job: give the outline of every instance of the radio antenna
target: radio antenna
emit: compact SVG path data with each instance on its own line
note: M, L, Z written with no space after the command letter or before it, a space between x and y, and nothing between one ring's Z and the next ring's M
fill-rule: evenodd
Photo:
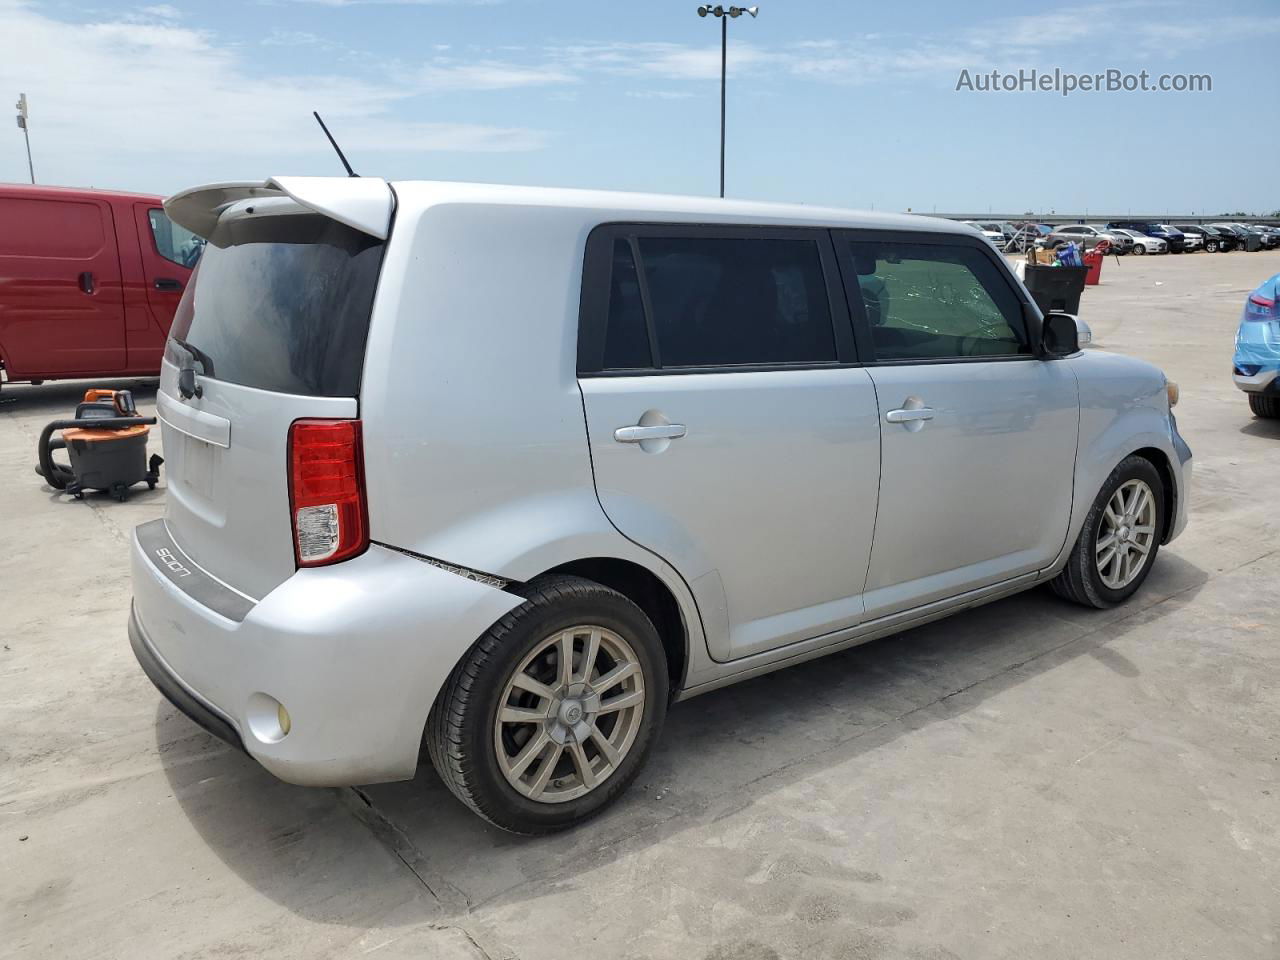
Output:
M317 111L313 111L313 115L331 144L350 177L355 178L359 176L353 169L331 133Z

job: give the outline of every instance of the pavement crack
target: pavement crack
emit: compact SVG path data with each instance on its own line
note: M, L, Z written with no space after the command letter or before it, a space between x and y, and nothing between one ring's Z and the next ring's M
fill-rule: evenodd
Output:
M470 912L471 904L465 893L443 878L432 877L427 858L412 841L402 828L376 806L371 797L359 787L349 787L342 791L344 803L355 816L370 829L371 833L399 859L438 904L448 909Z

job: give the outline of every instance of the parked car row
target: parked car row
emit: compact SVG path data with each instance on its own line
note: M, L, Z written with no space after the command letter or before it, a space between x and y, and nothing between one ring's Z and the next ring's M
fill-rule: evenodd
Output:
M1280 247L1280 225L1252 225L1230 222L1207 224L1170 224L1151 221L1110 221L1104 224L1079 224L1054 226L1029 222L1024 223L963 221L1005 252L1022 252L1031 247L1054 248L1072 241L1088 251L1105 241L1110 251L1119 255L1177 253L1203 251L1212 253L1238 250L1258 251Z

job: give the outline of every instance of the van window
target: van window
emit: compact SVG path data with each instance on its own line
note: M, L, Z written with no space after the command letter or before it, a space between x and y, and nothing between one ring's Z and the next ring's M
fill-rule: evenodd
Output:
M204 246L204 240L169 219L161 208L148 209L148 216L155 247L161 257L189 269L194 267Z
M199 372L217 379L271 391L303 395L352 397L358 394L373 300L384 242L317 213L257 217L243 216L219 222L180 301L165 356L178 365L194 361Z
M661 367L714 366L836 361L836 353L830 311L817 240L641 236L638 241Z
M980 251L961 245L852 241L849 245L877 361L890 361L1009 356L1032 353L1021 317L1021 306L1009 284L998 274L998 269Z

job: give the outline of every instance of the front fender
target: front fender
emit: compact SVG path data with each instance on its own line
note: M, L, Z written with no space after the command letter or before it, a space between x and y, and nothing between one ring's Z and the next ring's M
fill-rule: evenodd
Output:
M1064 565L1096 497L1110 473L1129 455L1144 448L1158 451L1167 462L1174 487L1172 494L1176 506L1186 502L1183 488L1190 452L1179 441L1169 412L1165 376L1158 368L1142 361L1101 351L1088 351L1070 361L1079 381L1081 412L1071 522L1063 551L1053 566L1054 573Z

